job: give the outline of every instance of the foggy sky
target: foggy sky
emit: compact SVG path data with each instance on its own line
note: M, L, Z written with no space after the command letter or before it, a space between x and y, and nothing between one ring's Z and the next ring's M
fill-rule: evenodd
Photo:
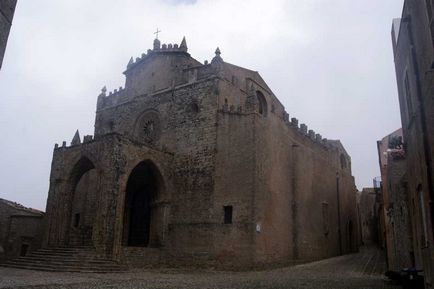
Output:
M179 43L185 34L190 55L201 62L212 59L216 46L220 47L224 61L258 71L285 107L289 114L328 139L340 139L352 158L352 167L358 188L372 186L372 178L379 175L376 141L400 127L400 121L390 33L393 18L401 16L403 0L366 0L362 1L340 0L247 0L243 1L219 0L124 0L81 0L31 1L19 0L17 5L0 78L0 197L16 201L25 205L44 210L48 191L52 151L55 143L70 142L76 129L83 135L93 133L97 95L105 84L109 91L124 85L123 72L130 57L136 57L151 48L156 28L161 28L160 39L162 43Z

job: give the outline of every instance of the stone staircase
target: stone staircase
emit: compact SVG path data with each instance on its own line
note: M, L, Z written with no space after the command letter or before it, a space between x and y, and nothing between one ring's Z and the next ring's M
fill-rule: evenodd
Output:
M0 264L0 266L24 269L45 271L68 272L108 273L111 272L121 272L126 271L126 268L112 260L102 258L98 256L95 249L91 246L72 246L68 247L55 247L43 248L30 253L26 256L8 261L6 263Z

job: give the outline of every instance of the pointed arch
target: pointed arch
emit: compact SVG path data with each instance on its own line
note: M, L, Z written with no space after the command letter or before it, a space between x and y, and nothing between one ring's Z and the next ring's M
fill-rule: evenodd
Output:
M72 185L73 183L73 189L74 191L75 187L80 179L84 174L90 170L95 169L95 165L94 164L88 157L84 156L82 156L76 163L72 169L70 175L69 180Z
M124 205L123 245L128 246L153 247L159 247L162 243L162 237L160 233L162 225L158 200L164 189L164 183L162 175L160 171L153 161L149 160L145 160L140 162L134 167L129 176L127 181Z
M92 240L93 224L95 220L95 213L96 199L98 188L98 176L96 168L93 162L87 156L82 156L75 164L72 169L69 176L69 215L68 222L66 225L68 229L68 241L69 245L92 245Z

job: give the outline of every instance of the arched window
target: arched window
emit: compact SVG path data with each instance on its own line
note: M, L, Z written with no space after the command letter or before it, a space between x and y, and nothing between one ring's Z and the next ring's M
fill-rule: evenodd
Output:
M267 107L267 103L264 95L259 91L256 92L256 93L258 100L259 106L258 113L264 116L267 116L268 109Z
M341 153L340 157L341 169L345 169L347 166L346 158L343 153L342 155Z
M198 113L199 111L199 107L197 103L196 102L192 102L194 103L191 103L190 107L190 111L194 113Z

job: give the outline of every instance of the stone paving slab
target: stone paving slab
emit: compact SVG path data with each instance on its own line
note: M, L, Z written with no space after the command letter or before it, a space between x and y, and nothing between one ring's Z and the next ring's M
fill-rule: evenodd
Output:
M219 288L249 288L324 289L344 288L359 289L395 289L399 288L388 283L382 274L385 268L383 253L373 249L363 248L360 253L332 258L311 263L271 270L244 272L226 272L207 270L185 270L173 269L151 270L137 270L124 273L95 274L77 273L62 273L44 272L6 268L0 268L0 288L54 288L75 289L81 288L86 289L103 288L107 289L124 288L149 288L153 289L172 288L214 289Z

